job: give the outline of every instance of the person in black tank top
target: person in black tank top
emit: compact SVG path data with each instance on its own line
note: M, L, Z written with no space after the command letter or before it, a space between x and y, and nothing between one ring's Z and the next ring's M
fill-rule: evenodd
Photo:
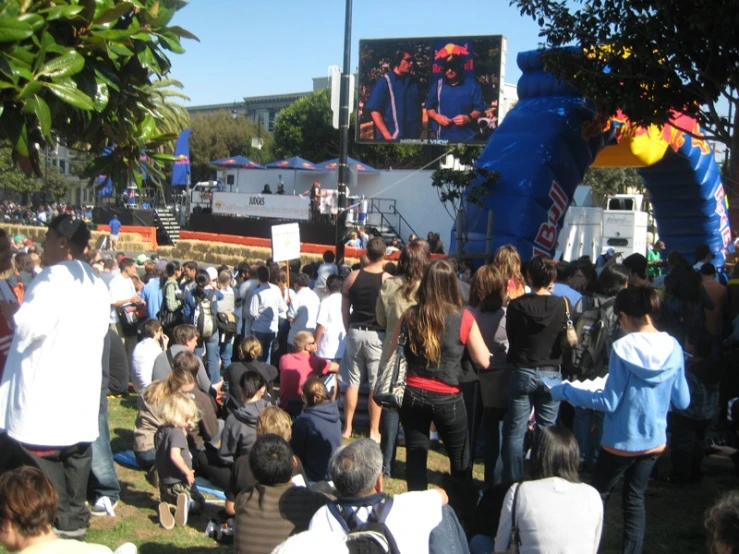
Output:
M385 330L379 327L376 316L376 305L382 283L389 275L383 271L386 245L383 238L375 237L368 242L367 253L370 263L365 268L352 272L344 283L342 308L344 323L347 332L345 353L342 359L339 374L341 379L347 386L345 401L345 425L342 435L350 438L352 431L352 423L358 402L359 388L365 381L369 383L371 396L379 369ZM370 425L370 437L378 441L380 437L379 428L381 409L370 399L369 405Z

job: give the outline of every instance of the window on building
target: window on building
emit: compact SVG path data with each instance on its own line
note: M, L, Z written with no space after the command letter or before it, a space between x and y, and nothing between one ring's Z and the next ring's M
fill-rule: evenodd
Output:
M59 160L59 167L62 174L66 175L67 171L65 170L67 169L66 162L65 160Z
M270 110L269 114L268 123L266 127L269 133L275 132L274 131L274 125L277 113L276 110Z

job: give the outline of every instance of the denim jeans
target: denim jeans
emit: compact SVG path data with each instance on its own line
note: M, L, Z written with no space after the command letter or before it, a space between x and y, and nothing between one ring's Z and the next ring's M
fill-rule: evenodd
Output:
M145 471L149 470L149 469L155 465L156 459L156 449L152 447L152 449L140 452L134 451L135 458L140 467Z
M573 425L573 432L578 443L580 451L580 463L591 469L595 467L600 449L603 430L604 412L583 408L575 407L575 413Z
M221 380L221 376L219 364L220 360L219 335L217 329L214 334L208 338L200 338L194 354L201 358L205 355L205 362L207 373L212 384L218 384Z
M431 532L429 538L429 554L469 554L470 551L465 533L453 509L448 505L442 506L442 518L440 523Z
M400 412L400 419L405 431L407 457L406 478L409 491L428 489L427 462L430 439L429 435L431 423L434 423L449 457L452 478L464 480L469 477L471 467L469 437L467 429L467 415L462 394L445 394L435 393L407 386Z
M232 362L234 341L234 334L225 334L220 336L219 352L220 356L221 364L221 370L225 370Z
M119 500L121 490L115 469L110 441L106 400L106 409L101 408L98 418L99 428L99 436L92 444L92 456L91 471L88 487L92 502L96 502L100 497L108 497L112 504Z
M485 444L484 467L484 482L486 486L491 487L502 484L502 459L500 455L502 447L503 425L504 414L502 410L491 408L485 408L483 411L483 421L481 427Z
M397 440L399 432L400 417L399 412L383 410L381 416L380 424L381 442L381 449L383 456L383 474L387 477L391 477L394 471L397 446Z
M529 418L533 407L535 411L536 425L542 427L551 426L556 423L560 402L552 400L548 387L541 381L542 377L557 379L561 379L561 374L559 370L551 370L516 367L513 372L509 384L508 409L504 421L503 458L503 483L510 484L523 480L523 463L524 457L523 446Z
M258 360L269 364L269 359L271 351L271 344L274 339L276 334L272 332L268 333L255 332L251 333L259 340L262 350L262 353Z
M646 522L646 512L644 502L645 495L650 475L660 454L655 454L636 456L620 456L602 449L598 457L597 463L593 478L593 485L599 492L604 504L604 512L611 493L623 475L624 479L622 495L623 519L623 540L622 553L627 554L642 554Z

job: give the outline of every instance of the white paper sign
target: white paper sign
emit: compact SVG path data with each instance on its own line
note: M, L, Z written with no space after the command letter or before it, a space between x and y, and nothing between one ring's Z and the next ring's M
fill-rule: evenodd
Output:
M272 257L275 262L281 262L300 258L300 232L298 223L289 223L291 224L276 225L271 227L272 233Z
M307 197L270 194L258 194L215 192L213 196L212 210L213 214L222 215L259 217L295 220L308 220L310 216L310 202Z

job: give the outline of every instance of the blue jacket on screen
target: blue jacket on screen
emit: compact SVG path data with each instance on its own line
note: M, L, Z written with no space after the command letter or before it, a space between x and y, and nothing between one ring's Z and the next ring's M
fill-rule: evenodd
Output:
M469 116L473 111L483 112L485 108L482 92L479 84L475 78L465 76L457 85L451 85L443 78L438 79L430 88L426 101L426 110L431 109L451 119L460 115ZM429 118L429 124L432 131L437 138L444 139L454 142L462 142L474 139L478 131L476 122L472 122L465 126L459 126L452 124L447 127L443 127Z
M574 406L606 412L603 427L602 445L617 450L629 452L640 452L650 450L666 444L666 417L671 404L678 409L686 409L690 403L690 395L684 369L684 355L678 342L668 333L631 333L615 342L610 356L609 373L604 390L595 392L578 389L567 383L552 387L551 394L555 400L566 400Z
M418 82L411 74L401 79L394 71L390 71L377 80L364 107L367 112L380 112L389 133L393 136L393 140L410 139L420 139L422 120L422 112L421 107L422 99L419 88ZM375 129L375 140L384 140L379 130Z
M329 479L328 470L331 456L341 445L341 424L338 406L336 402L325 402L318 405L304 408L303 413L294 421L292 429L292 437L290 442L293 452L301 461L309 480L313 482Z

